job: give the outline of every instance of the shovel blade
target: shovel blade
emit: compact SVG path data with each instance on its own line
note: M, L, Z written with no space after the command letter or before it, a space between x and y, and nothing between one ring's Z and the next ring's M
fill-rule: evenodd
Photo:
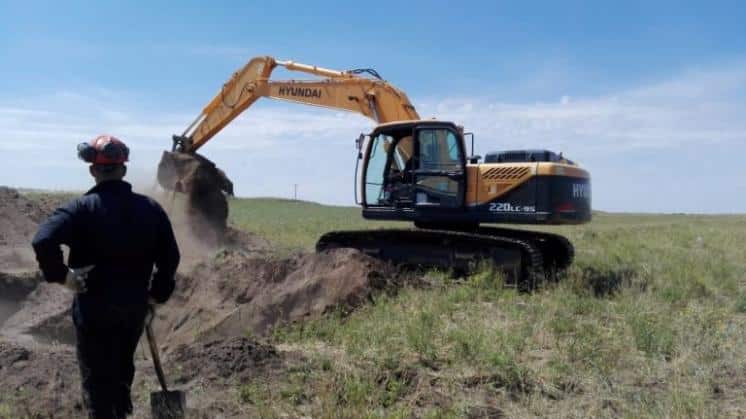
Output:
M153 419L181 419L185 418L186 404L185 394L181 391L161 391L157 392L151 392L150 396L152 416Z

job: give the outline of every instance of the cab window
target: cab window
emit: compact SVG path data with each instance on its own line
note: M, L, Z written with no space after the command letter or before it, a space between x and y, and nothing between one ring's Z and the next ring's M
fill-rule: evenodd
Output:
M425 129L418 132L418 139L420 150L420 169L428 170L451 171L456 171L461 169L461 164L462 158L457 138L452 131L445 129Z
M384 174L386 166L387 156L387 152L393 139L386 135L380 134L372 139L372 144L370 150L370 154L368 158L367 169L365 175L365 200L367 205L381 205L383 202L383 196Z

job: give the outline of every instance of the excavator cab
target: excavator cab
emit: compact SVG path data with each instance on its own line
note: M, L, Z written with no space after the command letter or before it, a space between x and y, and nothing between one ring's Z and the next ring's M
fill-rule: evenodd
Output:
M369 136L365 149L361 181L363 214L367 218L379 219L416 220L426 219L435 216L440 218L447 214L464 210L466 160L463 139L458 129L453 123L437 121L407 121L379 125Z

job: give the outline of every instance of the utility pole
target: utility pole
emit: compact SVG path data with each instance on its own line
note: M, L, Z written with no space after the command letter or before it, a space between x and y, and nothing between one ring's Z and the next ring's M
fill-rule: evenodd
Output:
M297 194L298 184L294 184L294 189L293 200L296 201L297 201Z

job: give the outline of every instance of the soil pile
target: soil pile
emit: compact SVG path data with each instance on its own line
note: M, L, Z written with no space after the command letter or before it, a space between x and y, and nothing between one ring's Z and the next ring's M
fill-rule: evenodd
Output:
M75 344L75 334L71 316L72 292L58 285L38 282L42 279L37 279L37 286L22 302L15 313L7 319L0 330L0 335L9 336L20 342Z
M10 188L0 186L0 335L11 338L15 341L70 342L75 341L69 314L71 294L58 286L43 283L40 275L36 270L36 263L30 244L40 222L46 219L66 198L61 196L40 197L33 200Z
M20 270L34 266L35 261L30 246L30 242L37 229L38 223L46 217L52 211L25 197L15 190L7 187L0 187L0 271Z
M156 325L159 333L167 337L168 347L173 348L177 345L197 341L252 334L264 334L277 325L315 317L332 309L351 310L368 300L373 292L379 290L396 289L401 279L392 266L351 249L341 249L315 254L300 254L285 258L262 257L236 249L229 249L218 253L210 261L199 264L192 272L177 279L177 291L170 302L159 310Z
M34 234L37 224L29 215L37 210L33 204L14 190L3 187L0 187L0 246L9 246L23 244L28 244L28 238Z
M69 197L64 195L40 196L32 200L12 188L0 186L0 271L7 272L20 272L36 268L36 262L30 244L39 224L52 214L55 209L65 203Z
M71 292L55 284L44 283L38 273L29 273L16 275L0 273L0 336L4 336L19 342L34 343L61 343L72 344L76 341L70 313L72 298Z

